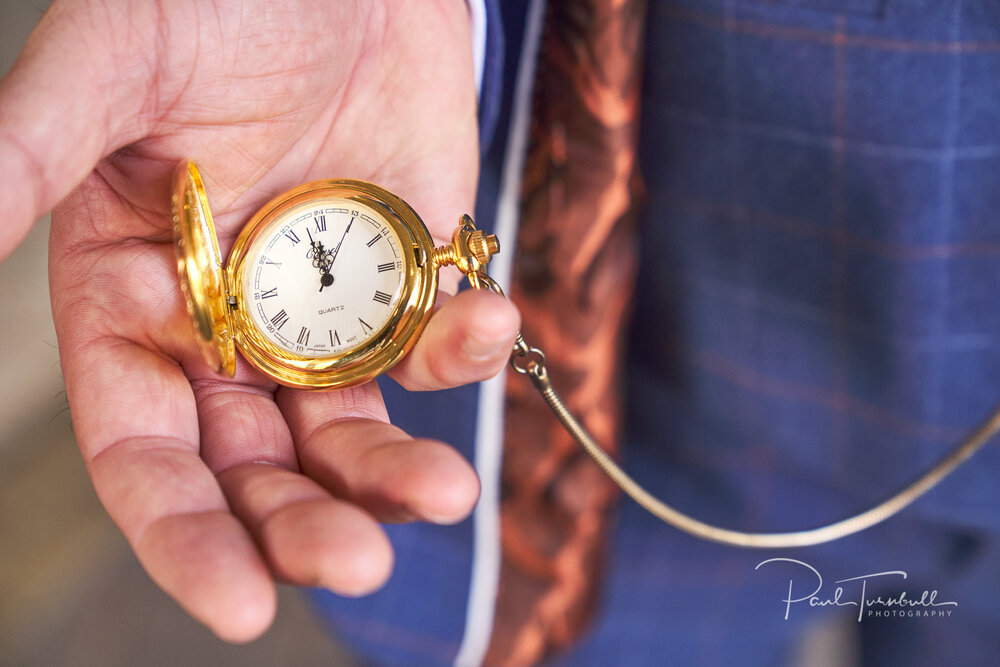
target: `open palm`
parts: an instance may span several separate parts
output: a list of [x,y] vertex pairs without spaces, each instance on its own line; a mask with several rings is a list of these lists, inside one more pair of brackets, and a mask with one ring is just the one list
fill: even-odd
[[[225,639],[246,640],[265,630],[274,614],[274,579],[359,595],[380,586],[392,568],[392,551],[378,522],[419,519],[450,523],[466,516],[479,494],[475,473],[459,455],[442,443],[413,439],[389,424],[376,383],[337,392],[301,392],[278,387],[240,360],[233,381],[214,377],[199,358],[177,283],[168,219],[171,172],[182,158],[196,159],[205,177],[223,253],[255,210],[283,190],[317,178],[346,177],[375,181],[405,198],[442,241],[472,203],[477,175],[476,117],[465,3],[236,0],[110,3],[69,0],[54,3],[0,90],[0,194],[10,221],[0,232],[0,256],[9,252],[34,218],[62,199],[53,214],[50,265],[53,310],[75,430],[97,492],[152,577],[186,609]],[[484,379],[501,367],[517,324],[517,312],[493,294],[463,292],[440,307],[414,351],[393,372],[404,386],[430,390]],[[453,289],[458,279],[450,274],[441,283]]]

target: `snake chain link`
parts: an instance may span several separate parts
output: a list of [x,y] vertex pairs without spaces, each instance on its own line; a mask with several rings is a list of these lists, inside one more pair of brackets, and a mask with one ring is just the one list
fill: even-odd
[[[557,418],[574,439],[621,489],[641,506],[666,523],[688,534],[710,541],[747,548],[782,548],[808,546],[835,540],[871,527],[897,513],[932,488],[989,441],[1000,428],[1000,407],[981,425],[955,446],[930,469],[884,501],[858,514],[836,522],[805,530],[772,533],[739,531],[708,524],[684,513],[656,498],[627,474],[600,446],[570,411],[554,389],[550,380],[543,351],[528,344],[519,332],[509,361],[513,370],[529,378]],[[470,281],[477,289],[487,289],[504,296],[503,291],[495,281],[484,273],[479,273],[476,280]]]

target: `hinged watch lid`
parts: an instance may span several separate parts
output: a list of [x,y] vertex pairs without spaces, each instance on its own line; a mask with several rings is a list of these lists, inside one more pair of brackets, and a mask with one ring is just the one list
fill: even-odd
[[225,275],[207,196],[201,176],[194,162],[184,161],[179,165],[175,174],[172,197],[173,231],[180,283],[202,356],[214,371],[232,377],[235,372],[235,352],[232,323],[228,308]]

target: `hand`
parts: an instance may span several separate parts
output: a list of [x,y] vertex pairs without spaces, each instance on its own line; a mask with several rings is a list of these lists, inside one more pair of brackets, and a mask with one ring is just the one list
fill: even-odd
[[[321,586],[348,595],[364,594],[383,584],[392,566],[392,550],[378,522],[418,519],[447,523],[466,517],[478,495],[478,480],[467,462],[443,443],[413,439],[389,424],[376,383],[338,392],[312,393],[277,387],[239,359],[235,380],[215,378],[200,361],[177,285],[168,210],[170,176],[180,158],[196,159],[206,179],[224,255],[251,214],[275,194],[312,179],[341,176],[372,180],[398,193],[419,211],[438,241],[444,243],[460,214],[472,208],[477,169],[475,101],[466,10],[462,2],[291,0],[132,2],[126,8],[88,0],[56,0],[0,88],[0,257],[10,251],[36,217],[61,200],[53,215],[50,255],[52,305],[77,439],[98,494],[153,579],[198,619],[228,641],[248,641],[265,630],[275,613],[274,580]],[[515,310],[495,294],[466,292],[444,303],[394,377],[412,389],[434,389],[484,379],[502,368],[519,319]],[[442,275],[442,285],[454,290],[458,274]]]

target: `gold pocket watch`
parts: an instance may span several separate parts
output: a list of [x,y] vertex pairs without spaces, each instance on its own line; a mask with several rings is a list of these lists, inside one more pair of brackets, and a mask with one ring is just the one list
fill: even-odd
[[358,180],[323,180],[304,184],[276,197],[256,213],[239,234],[227,262],[223,267],[204,183],[194,162],[183,162],[176,171],[172,202],[174,238],[181,286],[203,358],[219,375],[234,376],[236,347],[252,365],[281,384],[298,388],[342,388],[363,383],[387,371],[412,348],[431,315],[437,289],[437,269],[455,263],[473,282],[499,247],[496,237],[475,229],[470,217],[464,215],[450,245],[435,248],[429,232],[415,211],[399,197],[376,185]]

